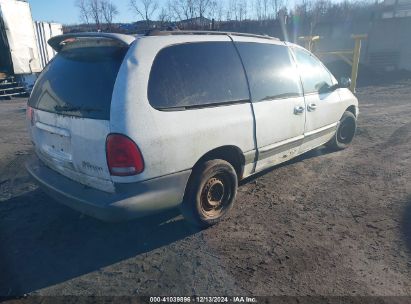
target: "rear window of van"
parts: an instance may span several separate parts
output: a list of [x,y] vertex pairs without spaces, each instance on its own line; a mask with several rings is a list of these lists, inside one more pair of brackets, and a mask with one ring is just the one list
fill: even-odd
[[29,101],[29,106],[45,111],[65,115],[96,119],[107,120],[110,118],[110,110],[113,91],[114,86],[120,66],[127,52],[127,48],[121,47],[104,46],[102,47],[86,47],[68,48],[59,52],[56,56],[43,71],[37,81]]

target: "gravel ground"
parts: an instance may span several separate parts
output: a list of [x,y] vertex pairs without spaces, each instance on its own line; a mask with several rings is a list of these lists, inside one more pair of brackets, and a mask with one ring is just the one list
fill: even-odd
[[49,198],[30,181],[24,169],[23,162],[33,152],[25,131],[24,118],[25,100],[1,101],[0,109],[0,295],[148,295],[277,295],[348,296],[352,295],[411,296],[411,81],[399,81],[394,84],[382,86],[370,86],[359,89],[360,112],[358,135],[349,149],[332,153],[324,148],[320,148],[247,181],[240,187],[236,206],[227,220],[205,231],[194,230],[174,211],[130,222],[118,224],[106,224],[72,211]]

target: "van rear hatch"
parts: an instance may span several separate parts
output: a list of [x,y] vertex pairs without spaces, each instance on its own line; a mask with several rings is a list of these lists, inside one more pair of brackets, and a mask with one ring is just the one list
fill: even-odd
[[28,103],[28,124],[31,136],[38,156],[47,166],[67,177],[88,186],[108,192],[114,192],[114,186],[112,182],[106,159],[106,139],[110,131],[110,112],[113,90],[120,66],[128,49],[128,44],[118,40],[105,37],[69,37],[61,36],[60,40],[52,46],[60,51],[39,76]]

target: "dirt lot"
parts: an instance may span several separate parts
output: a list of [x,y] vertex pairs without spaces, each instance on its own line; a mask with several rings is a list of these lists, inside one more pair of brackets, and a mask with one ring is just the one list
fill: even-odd
[[20,295],[26,293],[37,295],[300,295],[411,295],[411,81],[401,81],[387,86],[368,86],[358,90],[361,108],[358,134],[352,147],[344,151],[332,153],[323,147],[248,181],[241,186],[236,205],[230,217],[221,224],[201,232],[189,227],[175,211],[122,224],[106,224],[82,215],[56,203],[33,185],[24,170],[23,163],[31,152],[31,145],[26,135],[24,123],[25,100],[2,101],[0,108],[0,295]]

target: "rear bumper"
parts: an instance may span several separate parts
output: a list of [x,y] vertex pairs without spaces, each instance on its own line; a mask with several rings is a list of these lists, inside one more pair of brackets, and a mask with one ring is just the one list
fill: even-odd
[[192,170],[185,171],[170,175],[136,183],[128,184],[115,184],[116,189],[115,193],[109,193],[85,186],[79,183],[65,177],[46,166],[37,156],[34,156],[27,161],[26,166],[29,173],[36,181],[45,192],[55,199],[71,208],[104,221],[108,221],[112,222],[126,220],[147,215],[178,206],[182,202],[186,185]]

